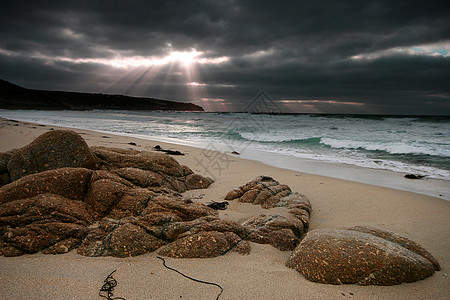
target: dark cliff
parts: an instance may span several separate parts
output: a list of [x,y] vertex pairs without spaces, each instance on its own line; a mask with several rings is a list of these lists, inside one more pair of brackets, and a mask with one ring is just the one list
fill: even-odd
[[203,108],[195,104],[170,101],[151,98],[131,97],[131,96],[90,93],[69,92],[36,90],[21,87],[0,79],[0,109],[23,109],[46,110],[80,110],[103,109],[126,110],[153,110],[176,111],[203,111]]

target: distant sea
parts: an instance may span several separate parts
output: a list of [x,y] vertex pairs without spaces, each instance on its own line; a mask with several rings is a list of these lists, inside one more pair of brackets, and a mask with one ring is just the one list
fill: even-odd
[[205,148],[242,152],[256,150],[265,151],[298,158],[316,160],[326,162],[352,165],[366,168],[381,169],[404,173],[411,173],[438,179],[450,180],[450,117],[411,117],[340,115],[278,114],[221,113],[165,112],[110,111],[99,110],[89,111],[36,111],[32,110],[22,111],[0,110],[0,116],[11,119],[99,131],[142,136],[150,138],[168,138],[180,143],[201,145]]

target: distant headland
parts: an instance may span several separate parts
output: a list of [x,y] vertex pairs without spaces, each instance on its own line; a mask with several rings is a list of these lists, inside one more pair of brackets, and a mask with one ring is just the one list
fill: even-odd
[[148,98],[106,94],[57,91],[36,90],[24,88],[4,80],[0,80],[0,109],[7,109],[52,110],[90,110],[94,109],[117,110],[137,110],[141,111],[145,110],[180,111],[204,111],[203,107],[190,103],[186,103]]

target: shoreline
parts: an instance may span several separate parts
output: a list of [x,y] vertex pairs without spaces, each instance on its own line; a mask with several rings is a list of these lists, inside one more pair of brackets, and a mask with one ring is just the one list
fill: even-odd
[[[280,251],[269,245],[251,244],[252,249],[250,255],[242,256],[235,253],[208,259],[167,259],[167,264],[194,278],[220,284],[225,289],[220,299],[296,299],[300,298],[315,299],[445,299],[450,292],[450,282],[447,275],[450,269],[449,233],[450,215],[450,202],[445,200],[420,194],[279,168],[242,157],[225,154],[216,158],[218,162],[228,166],[216,174],[215,182],[208,189],[187,191],[183,195],[201,203],[223,200],[227,192],[261,175],[268,175],[282,183],[290,186],[292,190],[307,195],[312,205],[310,230],[322,228],[346,228],[359,225],[368,225],[392,231],[410,238],[420,244],[439,260],[443,269],[425,280],[393,286],[326,285],[310,282],[298,273],[284,265],[291,251]],[[114,296],[132,299],[214,299],[219,292],[217,287],[197,284],[163,267],[161,261],[156,258],[156,253],[127,258],[103,257],[92,258],[79,255],[74,250],[66,254],[56,255],[33,254],[16,257],[0,257],[0,299],[100,299],[98,292],[106,276],[114,270],[118,285],[114,292]],[[182,151],[186,156],[172,156],[181,163],[188,166],[195,172],[203,175],[209,170],[199,162],[209,159],[218,153],[192,147],[86,130],[75,129],[90,145],[125,148],[150,151],[158,144],[163,148]],[[62,127],[0,120],[0,152],[22,147],[44,132]],[[284,208],[264,209],[257,205],[230,201],[228,208],[219,212],[221,218],[241,222],[250,216],[261,214],[284,213]]]
[[[236,157],[257,161],[273,167],[310,174],[356,182],[426,195],[450,201],[450,180],[431,178],[415,179],[415,180],[404,178],[406,172],[402,173],[383,169],[377,169],[342,163],[338,163],[302,158],[255,149],[249,148]],[[139,134],[87,129],[62,126],[49,123],[39,123],[17,120],[19,122],[50,126],[61,128],[91,131],[103,134],[109,134],[132,138],[136,138],[158,143],[166,143],[170,145],[175,145],[193,147],[203,151],[219,151],[225,153],[231,153],[230,148],[225,144],[200,142],[164,137],[151,136]],[[10,120],[5,118],[0,117],[0,119]]]

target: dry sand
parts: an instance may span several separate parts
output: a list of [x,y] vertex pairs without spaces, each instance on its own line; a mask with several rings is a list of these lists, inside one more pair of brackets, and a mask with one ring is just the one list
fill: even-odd
[[[234,253],[210,259],[166,259],[168,265],[194,278],[219,284],[225,289],[220,299],[444,299],[450,299],[450,282],[447,274],[450,267],[450,201],[418,194],[276,168],[255,161],[245,160],[231,154],[225,156],[196,148],[76,129],[90,146],[96,145],[144,150],[150,150],[157,144],[164,148],[180,150],[187,155],[174,157],[181,163],[187,165],[200,175],[209,170],[216,180],[208,189],[188,191],[184,195],[203,203],[211,201],[222,201],[227,192],[260,175],[268,175],[289,186],[294,191],[304,194],[310,199],[313,209],[309,230],[320,228],[342,228],[358,225],[369,225],[396,232],[418,242],[439,260],[442,270],[422,281],[386,287],[349,285],[335,286],[309,282],[298,273],[284,266],[290,252],[282,252],[269,245],[252,244],[251,255],[244,256]],[[191,281],[165,268],[154,253],[131,258],[102,257],[98,258],[84,257],[73,251],[62,255],[50,255],[36,254],[10,258],[0,257],[0,299],[100,299],[98,292],[108,274],[117,269],[114,276],[119,283],[113,294],[129,300],[150,299],[215,299],[220,288]],[[41,134],[56,127],[4,120],[0,120],[0,152],[24,146]],[[283,208],[267,210],[250,204],[231,202],[227,209],[220,212],[221,218],[241,221],[255,214],[287,213]],[[214,162],[206,171],[204,165],[207,161]]]

